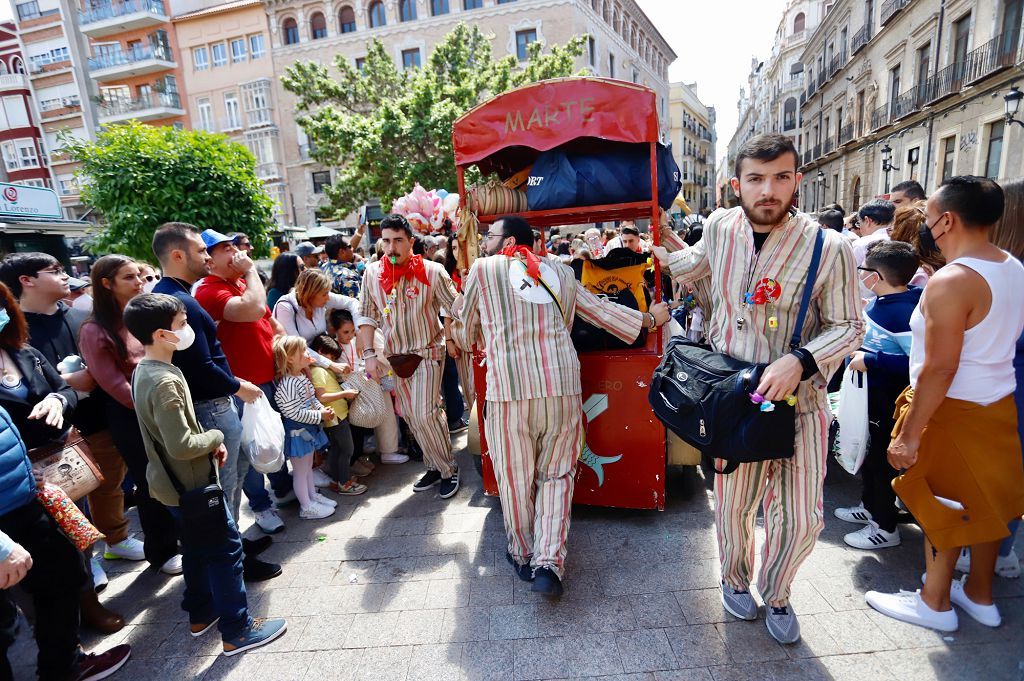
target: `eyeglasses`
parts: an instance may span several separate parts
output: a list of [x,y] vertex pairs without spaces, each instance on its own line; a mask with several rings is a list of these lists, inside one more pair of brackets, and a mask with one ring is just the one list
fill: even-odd
[[502,238],[504,236],[503,233],[491,233],[489,232],[485,234],[484,239],[498,238]]
[[158,281],[162,278],[161,277],[158,273],[154,275],[147,275],[144,277],[147,282],[151,282]]
[[875,273],[880,275],[879,271],[877,269],[858,266],[856,269],[863,272]]
[[66,275],[66,270],[61,266],[56,266],[52,268],[43,269],[38,271],[35,276],[37,276],[44,273],[48,274],[52,274],[58,276],[62,276]]

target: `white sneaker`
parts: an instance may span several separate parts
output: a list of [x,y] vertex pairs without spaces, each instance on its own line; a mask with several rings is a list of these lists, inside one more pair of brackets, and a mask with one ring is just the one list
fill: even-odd
[[321,519],[329,517],[335,513],[335,509],[332,507],[319,504],[314,502],[300,510],[299,517],[303,519]]
[[955,565],[955,570],[966,574],[970,572],[970,549],[967,547],[963,547]]
[[980,623],[993,628],[1001,625],[1001,616],[996,604],[984,605],[975,603],[965,594],[964,587],[967,577],[952,581],[950,594],[951,602],[961,608],[971,617]]
[[168,575],[179,575],[183,573],[182,554],[177,554],[169,559],[161,566],[160,571]]
[[91,570],[94,588],[97,593],[105,589],[108,584],[108,578],[97,556],[93,556],[90,561],[91,565]]
[[910,592],[904,591],[894,594],[890,594],[873,591],[868,591],[865,595],[865,600],[867,604],[882,614],[904,622],[941,631],[949,632],[956,631],[958,627],[958,618],[956,612],[952,608],[948,611],[943,612],[935,611],[922,601],[919,591]]
[[381,464],[396,465],[405,463],[410,460],[408,455],[396,453],[391,453],[387,454],[381,454]]
[[330,498],[318,492],[313,495],[313,501],[319,504],[333,508],[337,508],[337,502]]
[[900,546],[901,538],[898,529],[891,533],[881,529],[873,520],[869,520],[867,524],[860,530],[846,534],[843,541],[848,545],[855,548],[869,550]]
[[835,517],[846,522],[852,523],[867,524],[873,519],[871,513],[866,510],[862,502],[857,506],[853,507],[839,508],[835,509],[834,514]]
[[285,526],[276,509],[272,507],[265,510],[254,513],[257,526],[266,534],[275,534],[283,530]]
[[333,480],[319,468],[315,468],[312,472],[314,486],[318,488],[328,487]]
[[108,544],[103,556],[106,560],[114,560],[121,559],[135,561],[140,561],[145,559],[144,546],[144,542],[130,536],[122,541],[114,544]]
[[[1007,579],[1015,579],[1020,577],[1021,573],[1021,569],[1019,560],[1015,550],[1011,549],[1010,553],[1006,556],[997,556],[995,568],[995,574],[1000,577]],[[963,548],[955,566],[956,570],[965,574],[970,572],[970,551],[968,547]]]
[[285,495],[279,496],[273,492],[271,494],[274,505],[279,508],[298,500],[293,490],[289,490]]

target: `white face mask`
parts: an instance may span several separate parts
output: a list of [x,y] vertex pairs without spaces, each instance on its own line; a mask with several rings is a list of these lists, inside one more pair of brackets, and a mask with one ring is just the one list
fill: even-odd
[[85,294],[73,300],[72,308],[87,313],[91,313],[93,306],[93,299],[89,294]]
[[146,293],[151,293],[158,282],[159,281],[154,279],[143,284],[143,291]]
[[190,325],[187,324],[177,331],[170,331],[177,337],[178,341],[174,344],[175,350],[180,351],[188,349],[193,343],[195,339],[195,335],[194,331]]

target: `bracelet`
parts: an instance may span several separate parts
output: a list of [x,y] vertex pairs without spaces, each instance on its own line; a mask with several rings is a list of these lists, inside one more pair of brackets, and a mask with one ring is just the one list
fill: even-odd
[[363,351],[362,357],[363,359],[372,358],[376,358],[377,356],[376,351],[372,349],[368,349]]
[[643,313],[650,318],[650,322],[647,327],[648,331],[652,331],[656,330],[657,326],[657,321],[655,317],[652,313],[647,312]]

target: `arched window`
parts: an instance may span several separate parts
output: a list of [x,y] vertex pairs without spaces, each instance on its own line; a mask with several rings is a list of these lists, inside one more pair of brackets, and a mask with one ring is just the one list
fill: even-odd
[[432,16],[437,16],[447,14],[449,13],[449,0],[431,0],[431,12]]
[[369,25],[372,28],[386,26],[386,17],[384,5],[380,0],[376,0],[369,5],[368,9]]
[[339,10],[338,20],[339,22],[339,32],[343,34],[357,31],[356,30],[356,20],[354,11],[351,6],[346,5]]
[[416,13],[415,0],[401,0],[399,9],[401,22],[405,22],[415,20],[417,17]]
[[799,33],[805,30],[805,14],[802,12],[798,13],[794,19],[793,28],[793,33]]
[[11,69],[13,73],[24,74],[25,70],[24,65],[22,59],[18,56],[14,56],[11,61]]
[[299,44],[299,32],[297,23],[294,18],[289,17],[284,20],[282,24],[282,28],[284,44],[288,45]]
[[604,21],[610,25],[611,23],[611,9],[608,0],[604,0],[602,7],[602,14]]
[[324,15],[320,12],[315,12],[310,19],[310,33],[313,40],[327,38],[327,23]]
[[4,75],[8,74],[8,67],[6,63],[7,62],[0,61],[0,75]]
[[792,130],[796,128],[796,122],[797,100],[791,97],[784,102],[784,116],[783,129],[786,131]]

